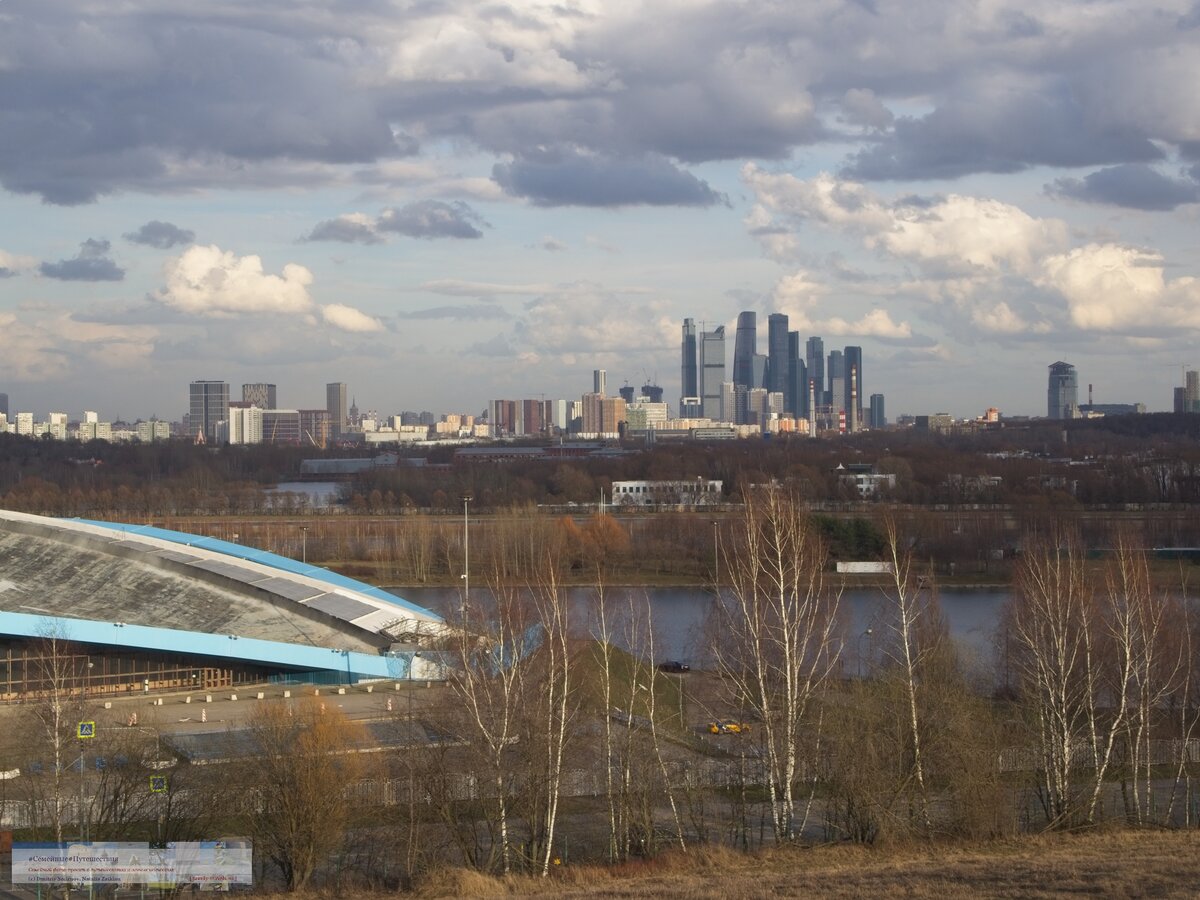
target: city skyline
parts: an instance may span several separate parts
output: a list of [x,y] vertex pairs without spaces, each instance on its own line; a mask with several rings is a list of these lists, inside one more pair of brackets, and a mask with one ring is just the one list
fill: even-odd
[[1200,198],[1200,115],[1192,87],[1200,70],[1200,16],[1191,2],[1058,4],[830,3],[801,8],[711,2],[482,6],[445,1],[405,8],[354,0],[245,9],[222,2],[178,10],[139,0],[112,7],[10,0],[0,5],[0,125],[7,138],[0,167],[0,389],[21,409],[111,409],[114,418],[177,418],[187,407],[176,386],[205,378],[285,386],[281,404],[316,408],[331,377],[356,385],[362,406],[482,411],[493,396],[575,396],[598,367],[616,384],[653,381],[679,396],[679,321],[736,343],[738,312],[788,314],[793,329],[869,356],[869,385],[885,385],[890,416],[925,413],[1038,415],[1045,407],[1045,365],[1070,358],[1101,404],[1140,403],[1169,412],[1182,369],[1200,365],[1200,250],[1193,238]]

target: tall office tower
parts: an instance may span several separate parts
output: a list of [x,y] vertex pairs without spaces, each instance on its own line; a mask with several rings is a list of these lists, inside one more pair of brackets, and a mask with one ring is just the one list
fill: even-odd
[[788,329],[788,315],[775,313],[768,316],[768,353],[767,380],[764,386],[771,392],[781,392],[790,397],[791,390],[789,386],[792,355],[790,351],[791,345]]
[[227,382],[203,380],[192,382],[189,386],[189,435],[194,438],[201,434],[207,442],[216,442],[217,438],[216,427],[217,423],[228,419],[229,411],[229,386]]
[[627,404],[634,403],[635,387],[631,385],[625,385],[618,389],[618,394]]
[[756,313],[752,311],[743,311],[738,315],[734,349],[732,379],[735,385],[746,387],[755,387],[754,370],[754,360],[757,348],[756,323]]
[[277,389],[275,384],[262,383],[242,384],[242,401],[264,409],[273,409],[278,408],[277,399]]
[[723,325],[710,332],[700,332],[699,357],[700,381],[699,387],[703,416],[720,422],[723,418],[722,403],[722,384],[725,380],[725,328]]
[[857,401],[853,408],[854,420],[857,427],[861,427],[863,420],[863,406],[862,401],[864,397],[863,383],[862,350],[861,346],[846,346],[844,350],[844,364],[846,376],[846,394],[845,407],[849,419],[851,411],[850,396],[850,374],[852,370],[856,371],[857,377]]
[[602,396],[607,396],[606,387],[606,370],[602,369],[596,369],[593,373],[593,392]]
[[828,354],[827,375],[828,388],[825,402],[830,408],[831,414],[835,415],[840,410],[845,410],[846,377],[845,360],[841,350],[833,350]]
[[328,383],[326,387],[327,397],[326,409],[329,414],[330,439],[335,441],[339,439],[346,426],[348,414],[347,397],[347,384],[339,382],[334,383]]
[[0,393],[0,414],[1,414],[7,417],[9,413],[9,399],[7,393]]
[[752,359],[752,376],[753,382],[751,387],[764,387],[766,383],[768,367],[768,356],[755,353]]
[[1051,419],[1072,419],[1078,417],[1077,384],[1076,370],[1073,365],[1060,361],[1049,366],[1049,372],[1047,402],[1047,417]]
[[800,416],[806,408],[807,388],[807,367],[804,360],[801,356],[801,339],[798,331],[788,332],[788,379],[784,389],[785,401],[785,411],[794,417]]
[[683,323],[682,330],[681,355],[682,359],[681,368],[681,414],[682,416],[683,398],[699,397],[697,343],[697,333],[694,319],[686,318]]
[[[822,403],[825,390],[825,360],[822,338],[814,336],[809,338],[806,343],[806,358],[808,377],[812,382],[813,392],[818,404]],[[815,409],[810,412],[815,413]]]
[[871,394],[869,404],[869,417],[868,424],[870,429],[881,429],[887,426],[887,421],[885,411],[885,398],[883,394]]

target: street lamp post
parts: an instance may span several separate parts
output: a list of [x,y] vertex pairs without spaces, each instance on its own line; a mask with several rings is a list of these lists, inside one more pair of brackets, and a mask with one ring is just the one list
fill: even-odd
[[462,578],[464,585],[463,601],[464,609],[469,599],[469,521],[468,516],[469,504],[473,496],[469,493],[464,493],[461,498],[463,503],[464,515],[463,523],[464,531],[463,537],[464,545],[464,572]]
[[306,541],[308,526],[304,525],[299,527],[302,534],[302,563],[306,565]]

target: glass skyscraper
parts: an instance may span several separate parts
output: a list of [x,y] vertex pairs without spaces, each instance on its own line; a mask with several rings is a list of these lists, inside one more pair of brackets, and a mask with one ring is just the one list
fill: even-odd
[[1065,362],[1059,361],[1049,366],[1049,372],[1047,408],[1047,417],[1051,419],[1071,419],[1078,417],[1077,382],[1076,367]]

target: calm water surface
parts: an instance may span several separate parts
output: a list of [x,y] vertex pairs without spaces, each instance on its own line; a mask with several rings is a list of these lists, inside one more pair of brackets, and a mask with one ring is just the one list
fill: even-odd
[[[712,593],[700,588],[672,587],[631,588],[609,588],[609,610],[628,610],[631,597],[640,611],[649,603],[655,635],[655,657],[660,660],[675,659],[703,667],[708,659],[705,631],[713,605]],[[986,665],[991,657],[992,638],[1001,610],[1009,595],[1004,589],[941,590],[938,595],[952,637],[963,655]],[[847,590],[842,599],[847,665],[855,665],[860,651],[865,658],[873,654],[872,646],[880,632],[882,595],[878,588]],[[408,600],[450,618],[457,616],[460,593],[450,588],[405,587],[388,589]],[[595,600],[593,590],[586,588],[572,588],[570,592],[578,607],[577,621],[586,621],[594,615]]]

